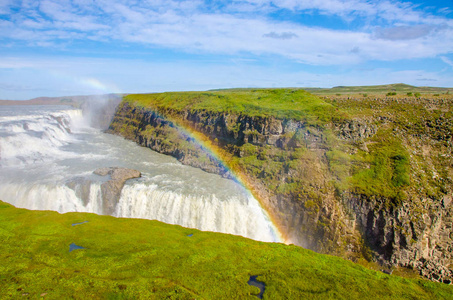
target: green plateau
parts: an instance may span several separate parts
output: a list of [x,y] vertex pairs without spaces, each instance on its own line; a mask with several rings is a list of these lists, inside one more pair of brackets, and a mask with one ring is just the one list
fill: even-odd
[[[247,285],[250,275],[258,275],[258,280],[265,283],[264,299],[453,299],[453,287],[420,279],[406,279],[370,270],[337,257],[319,254],[296,246],[273,243],[263,243],[232,235],[200,231],[150,220],[116,218],[86,213],[71,213],[61,214],[49,211],[33,211],[17,208],[0,201],[0,290],[2,299],[232,299],[256,299],[260,289]],[[85,248],[68,251],[72,243]]]
[[336,118],[344,118],[344,115],[336,111],[332,105],[324,101],[318,97],[300,89],[233,89],[229,90],[225,90],[202,92],[170,92],[154,94],[135,94],[127,95],[124,100],[138,103],[144,107],[150,107],[157,108],[161,110],[180,110],[203,111],[214,113],[218,113],[243,114],[252,117],[274,117],[280,119],[291,119],[317,123],[330,121]]

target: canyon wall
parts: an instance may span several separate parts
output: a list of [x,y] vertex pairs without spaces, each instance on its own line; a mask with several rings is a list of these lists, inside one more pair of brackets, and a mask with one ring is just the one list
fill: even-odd
[[[328,253],[355,260],[362,258],[378,261],[387,267],[400,266],[416,269],[422,275],[436,281],[451,283],[453,274],[451,269],[453,245],[451,186],[451,165],[430,165],[436,174],[448,172],[446,176],[437,176],[448,182],[440,186],[440,191],[429,192],[434,183],[425,178],[427,157],[433,160],[432,153],[440,154],[447,149],[451,152],[451,136],[444,137],[446,148],[438,153],[427,151],[437,145],[436,136],[408,134],[404,126],[414,126],[418,124],[398,124],[389,116],[361,117],[353,116],[345,119],[320,125],[300,120],[204,110],[163,108],[155,106],[144,106],[130,100],[124,100],[118,107],[108,132],[122,136],[158,152],[174,156],[183,163],[234,179],[232,172],[241,173],[251,187],[256,196],[285,236],[288,242],[323,253]],[[387,185],[376,187],[380,172],[389,178]],[[393,141],[392,148],[375,148],[388,140]],[[194,133],[203,137],[209,146],[201,144],[194,137]],[[210,152],[214,147],[220,155],[221,161]],[[422,183],[414,184],[418,180]]]

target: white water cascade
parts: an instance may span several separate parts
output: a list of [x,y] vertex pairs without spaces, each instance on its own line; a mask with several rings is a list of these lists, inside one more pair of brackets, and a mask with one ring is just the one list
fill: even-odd
[[22,208],[57,211],[61,213],[70,212],[85,212],[102,213],[102,205],[101,185],[106,179],[92,173],[96,169],[102,167],[123,167],[139,170],[143,177],[127,181],[122,191],[114,216],[121,217],[154,219],[172,224],[177,224],[187,227],[239,235],[262,241],[280,241],[275,228],[264,211],[250,193],[234,181],[181,164],[173,158],[157,153],[116,136],[106,134],[89,126],[83,116],[81,110],[51,106],[2,106],[0,110],[0,199]]

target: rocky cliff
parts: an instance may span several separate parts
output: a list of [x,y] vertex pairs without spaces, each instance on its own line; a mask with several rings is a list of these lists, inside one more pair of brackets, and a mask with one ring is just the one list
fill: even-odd
[[[203,102],[197,106],[183,106],[179,101],[187,95],[176,93],[164,101],[156,94],[144,98],[129,96],[120,103],[108,132],[121,135],[153,150],[173,156],[182,162],[230,178],[230,171],[241,174],[251,185],[254,193],[285,235],[287,241],[319,252],[335,254],[355,260],[361,257],[387,265],[408,267],[433,280],[450,283],[452,276],[451,264],[453,247],[451,189],[451,149],[452,144],[450,100],[433,104],[432,108],[426,108],[427,99],[325,99],[309,111],[298,114],[278,115],[267,112],[258,114],[253,110],[236,111],[229,109],[212,109]],[[216,101],[233,101],[228,91],[207,94],[191,94],[194,103],[205,97],[216,97]],[[285,89],[277,94],[290,105],[305,95]],[[326,118],[318,111],[327,111],[336,117]],[[214,148],[221,161],[209,153]],[[273,92],[266,89],[258,99]],[[246,91],[240,97],[248,97]],[[415,108],[418,117],[413,116]]]
[[[122,189],[127,180],[141,177],[141,173],[136,170],[118,167],[103,167],[95,170],[93,174],[103,177],[101,181],[101,188],[102,206],[101,213],[107,215],[113,215],[116,207],[120,199]],[[88,204],[90,200],[90,191],[93,183],[98,182],[86,177],[77,177],[69,180],[66,185],[74,191],[79,199],[83,201],[84,205]]]

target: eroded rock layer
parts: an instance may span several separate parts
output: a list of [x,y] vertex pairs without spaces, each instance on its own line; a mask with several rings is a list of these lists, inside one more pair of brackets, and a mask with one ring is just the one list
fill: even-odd
[[109,176],[109,180],[101,184],[101,188],[103,208],[103,214],[112,215],[114,212],[120,198],[121,192],[124,185],[127,180],[135,178],[138,178],[142,175],[139,171],[131,169],[115,167],[110,167],[108,168],[102,168],[96,169],[93,173],[100,176]]

